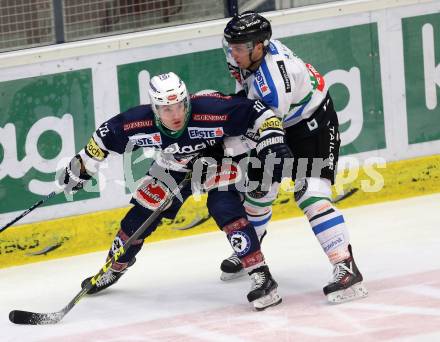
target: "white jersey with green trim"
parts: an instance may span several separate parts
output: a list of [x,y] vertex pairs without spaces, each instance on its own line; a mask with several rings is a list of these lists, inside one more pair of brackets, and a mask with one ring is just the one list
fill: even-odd
[[323,77],[316,71],[312,65],[304,62],[289,49],[278,40],[271,40],[267,49],[267,52],[259,68],[254,72],[239,68],[228,50],[227,55],[227,61],[229,69],[232,75],[238,82],[237,90],[244,89],[249,99],[260,99],[273,109],[275,113],[283,119],[284,127],[289,127],[301,121],[310,117],[319,106],[325,97],[327,92],[327,88]]

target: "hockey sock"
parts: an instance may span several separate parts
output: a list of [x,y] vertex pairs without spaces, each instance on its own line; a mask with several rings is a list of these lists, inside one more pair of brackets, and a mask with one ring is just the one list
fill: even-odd
[[[119,272],[125,269],[128,265],[130,261],[134,259],[135,255],[140,251],[143,245],[143,239],[135,240],[125,253],[125,254],[120,257],[118,261],[113,264],[112,269]],[[107,260],[111,259],[116,251],[126,243],[124,242],[130,238],[121,228],[118,232],[113,241],[107,257]]]
[[272,216],[272,209],[273,195],[271,192],[270,196],[259,198],[252,198],[246,195],[244,205],[246,212],[248,220],[251,222],[255,229],[259,238],[261,239],[265,232]]
[[254,227],[258,237],[261,241],[261,238],[265,233],[270,220],[272,216],[272,207],[270,207],[268,212],[264,213],[260,215],[247,213],[247,217],[249,221]]
[[311,226],[314,233],[328,257],[331,263],[334,264],[346,259],[351,256],[348,250],[349,236],[342,213],[333,205],[329,199],[317,197],[310,197],[306,200],[298,203],[299,207],[303,210]]
[[227,237],[232,247],[236,254],[240,259],[244,268],[248,272],[265,264],[264,257],[261,251],[259,239],[252,224],[246,218],[240,218],[230,223],[223,227],[223,231],[227,234]]

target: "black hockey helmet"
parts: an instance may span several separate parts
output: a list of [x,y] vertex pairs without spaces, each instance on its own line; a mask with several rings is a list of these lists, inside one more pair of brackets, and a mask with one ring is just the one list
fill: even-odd
[[252,42],[254,43],[262,42],[265,47],[269,45],[269,41],[272,34],[271,24],[267,19],[255,12],[251,11],[247,11],[233,17],[227,24],[224,30],[224,37],[227,42],[232,44]]

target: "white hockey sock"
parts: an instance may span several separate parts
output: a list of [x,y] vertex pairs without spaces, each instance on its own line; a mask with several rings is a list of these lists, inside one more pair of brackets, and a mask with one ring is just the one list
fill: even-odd
[[253,225],[260,241],[261,241],[261,237],[263,236],[266,231],[267,227],[272,216],[272,207],[270,207],[268,212],[265,213],[261,215],[252,215],[248,213],[247,218],[248,216],[249,223],[250,221]]
[[328,257],[331,263],[335,264],[351,256],[348,250],[349,236],[343,215],[331,202],[329,199],[325,198],[311,197],[300,205],[308,219],[314,233]]

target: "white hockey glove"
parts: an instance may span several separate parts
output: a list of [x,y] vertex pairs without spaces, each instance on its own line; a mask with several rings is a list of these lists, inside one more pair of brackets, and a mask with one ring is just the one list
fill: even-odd
[[75,156],[61,173],[58,179],[58,183],[60,187],[64,189],[64,192],[69,193],[75,193],[83,188],[85,183],[93,177],[87,173],[83,164],[81,157],[77,154]]

